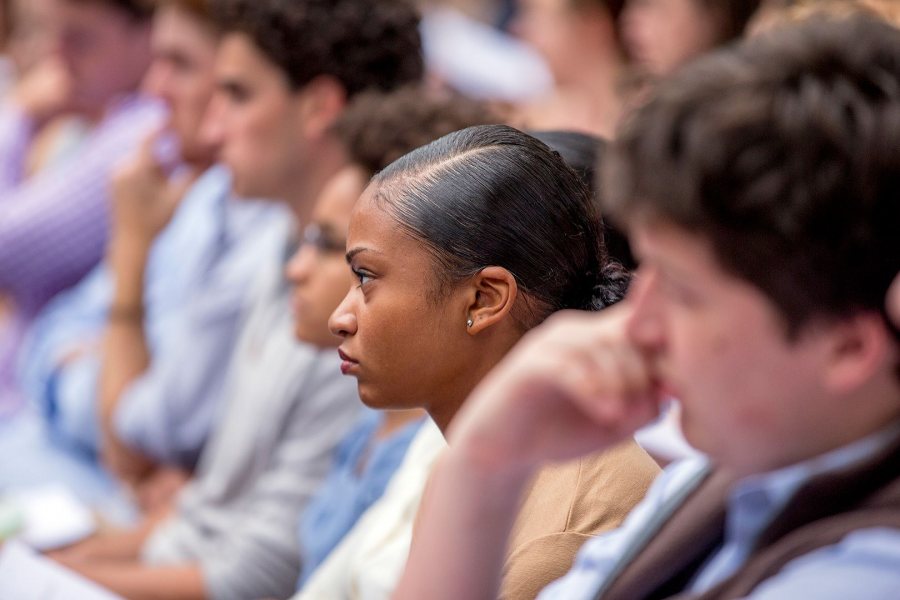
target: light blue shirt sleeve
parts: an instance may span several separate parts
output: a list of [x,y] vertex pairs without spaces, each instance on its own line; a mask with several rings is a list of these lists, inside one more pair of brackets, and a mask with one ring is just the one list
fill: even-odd
[[223,286],[216,298],[208,294],[192,303],[181,316],[177,332],[153,357],[150,368],[121,395],[115,417],[115,426],[119,435],[125,442],[158,461],[190,467],[194,465],[214,419],[219,398],[223,395],[225,379],[243,306],[243,295],[230,286]]
[[243,228],[238,241],[232,244],[218,257],[214,268],[176,314],[167,329],[167,334],[154,353],[150,368],[123,393],[115,417],[115,428],[125,442],[158,461],[191,467],[195,463],[215,421],[231,368],[232,355],[244,322],[251,310],[261,268],[280,263],[284,248],[285,214],[279,211],[272,212],[268,206],[239,205],[233,208],[240,214]]
[[[54,299],[38,317],[22,349],[19,370],[22,389],[47,420],[52,433],[63,442],[94,453],[98,448],[99,428],[97,402],[101,341],[112,296],[113,284],[110,272],[105,264],[100,264],[76,286]],[[152,354],[156,354],[165,341],[173,336],[179,324],[173,322],[173,317],[186,302],[191,291],[199,286],[209,255],[215,251],[215,243],[221,236],[221,196],[228,193],[229,177],[222,168],[213,168],[203,175],[186,195],[173,220],[153,245],[145,278],[145,334]]]

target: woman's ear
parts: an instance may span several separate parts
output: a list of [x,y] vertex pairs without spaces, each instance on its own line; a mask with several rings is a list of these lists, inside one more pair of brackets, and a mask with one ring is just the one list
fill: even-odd
[[468,305],[465,317],[467,330],[471,335],[475,335],[500,322],[508,316],[517,298],[518,288],[514,276],[507,270],[501,267],[491,266],[483,269],[473,277],[469,287]]

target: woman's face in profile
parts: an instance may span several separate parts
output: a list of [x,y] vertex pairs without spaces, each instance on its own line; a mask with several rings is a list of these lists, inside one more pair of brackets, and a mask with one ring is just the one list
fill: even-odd
[[310,223],[304,230],[300,246],[286,267],[286,276],[293,286],[292,301],[296,338],[320,347],[336,347],[341,339],[332,334],[328,327],[328,319],[354,281],[345,261],[346,241],[350,218],[353,207],[367,183],[367,174],[357,166],[348,166],[337,173],[324,187],[315,205]]
[[467,304],[460,290],[451,290],[438,295],[434,273],[437,265],[422,243],[407,233],[384,206],[384,200],[374,198],[376,190],[370,185],[355,206],[351,219],[347,242],[347,257],[355,279],[354,284],[330,319],[331,332],[343,338],[340,348],[343,372],[358,379],[360,399],[372,408],[394,408],[431,407],[452,391],[465,374],[465,354],[467,350],[466,313]]

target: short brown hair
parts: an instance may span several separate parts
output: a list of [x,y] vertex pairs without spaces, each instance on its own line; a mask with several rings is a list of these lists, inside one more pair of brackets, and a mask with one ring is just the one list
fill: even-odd
[[860,311],[884,311],[885,293],[900,268],[900,151],[900,31],[875,18],[857,15],[844,19],[813,18],[796,25],[783,27],[699,60],[660,85],[654,98],[635,113],[608,154],[605,169],[607,212],[625,219],[642,216],[670,222],[707,240],[722,267],[761,290],[779,308],[791,337],[812,320],[842,318]]
[[720,20],[719,25],[719,43],[725,43],[742,36],[749,23],[760,7],[762,0],[693,0],[700,3],[708,10],[718,14]]
[[150,0],[68,0],[71,2],[79,3],[92,2],[109,6],[124,13],[133,19],[140,21],[148,21],[152,16],[154,9],[154,3]]
[[203,20],[211,20],[211,9],[209,0],[155,0],[156,7],[160,8],[164,6],[174,6]]
[[418,32],[419,16],[414,6],[406,0],[213,0],[213,13],[220,31],[245,33],[271,62],[283,71],[294,89],[299,89],[320,75],[332,76],[341,83],[350,97],[366,89],[390,90],[421,79],[424,71],[420,37]]
[[450,92],[431,90],[422,85],[410,85],[390,93],[371,91],[362,94],[353,101],[335,123],[333,129],[348,153],[350,161],[362,167],[372,176],[405,154],[442,136],[470,126],[499,122],[484,103]]

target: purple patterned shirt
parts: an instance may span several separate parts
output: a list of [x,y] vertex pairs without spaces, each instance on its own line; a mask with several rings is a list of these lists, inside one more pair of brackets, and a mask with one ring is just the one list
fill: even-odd
[[25,115],[12,105],[0,106],[0,294],[12,299],[16,309],[9,322],[0,322],[0,412],[11,403],[14,389],[12,374],[18,343],[29,322],[41,307],[58,292],[74,284],[101,259],[108,235],[110,174],[118,162],[129,155],[148,134],[162,123],[163,109],[158,102],[136,96],[129,96],[115,103],[101,122],[95,126],[71,156],[27,179],[24,175],[24,163],[33,135],[33,125]]

